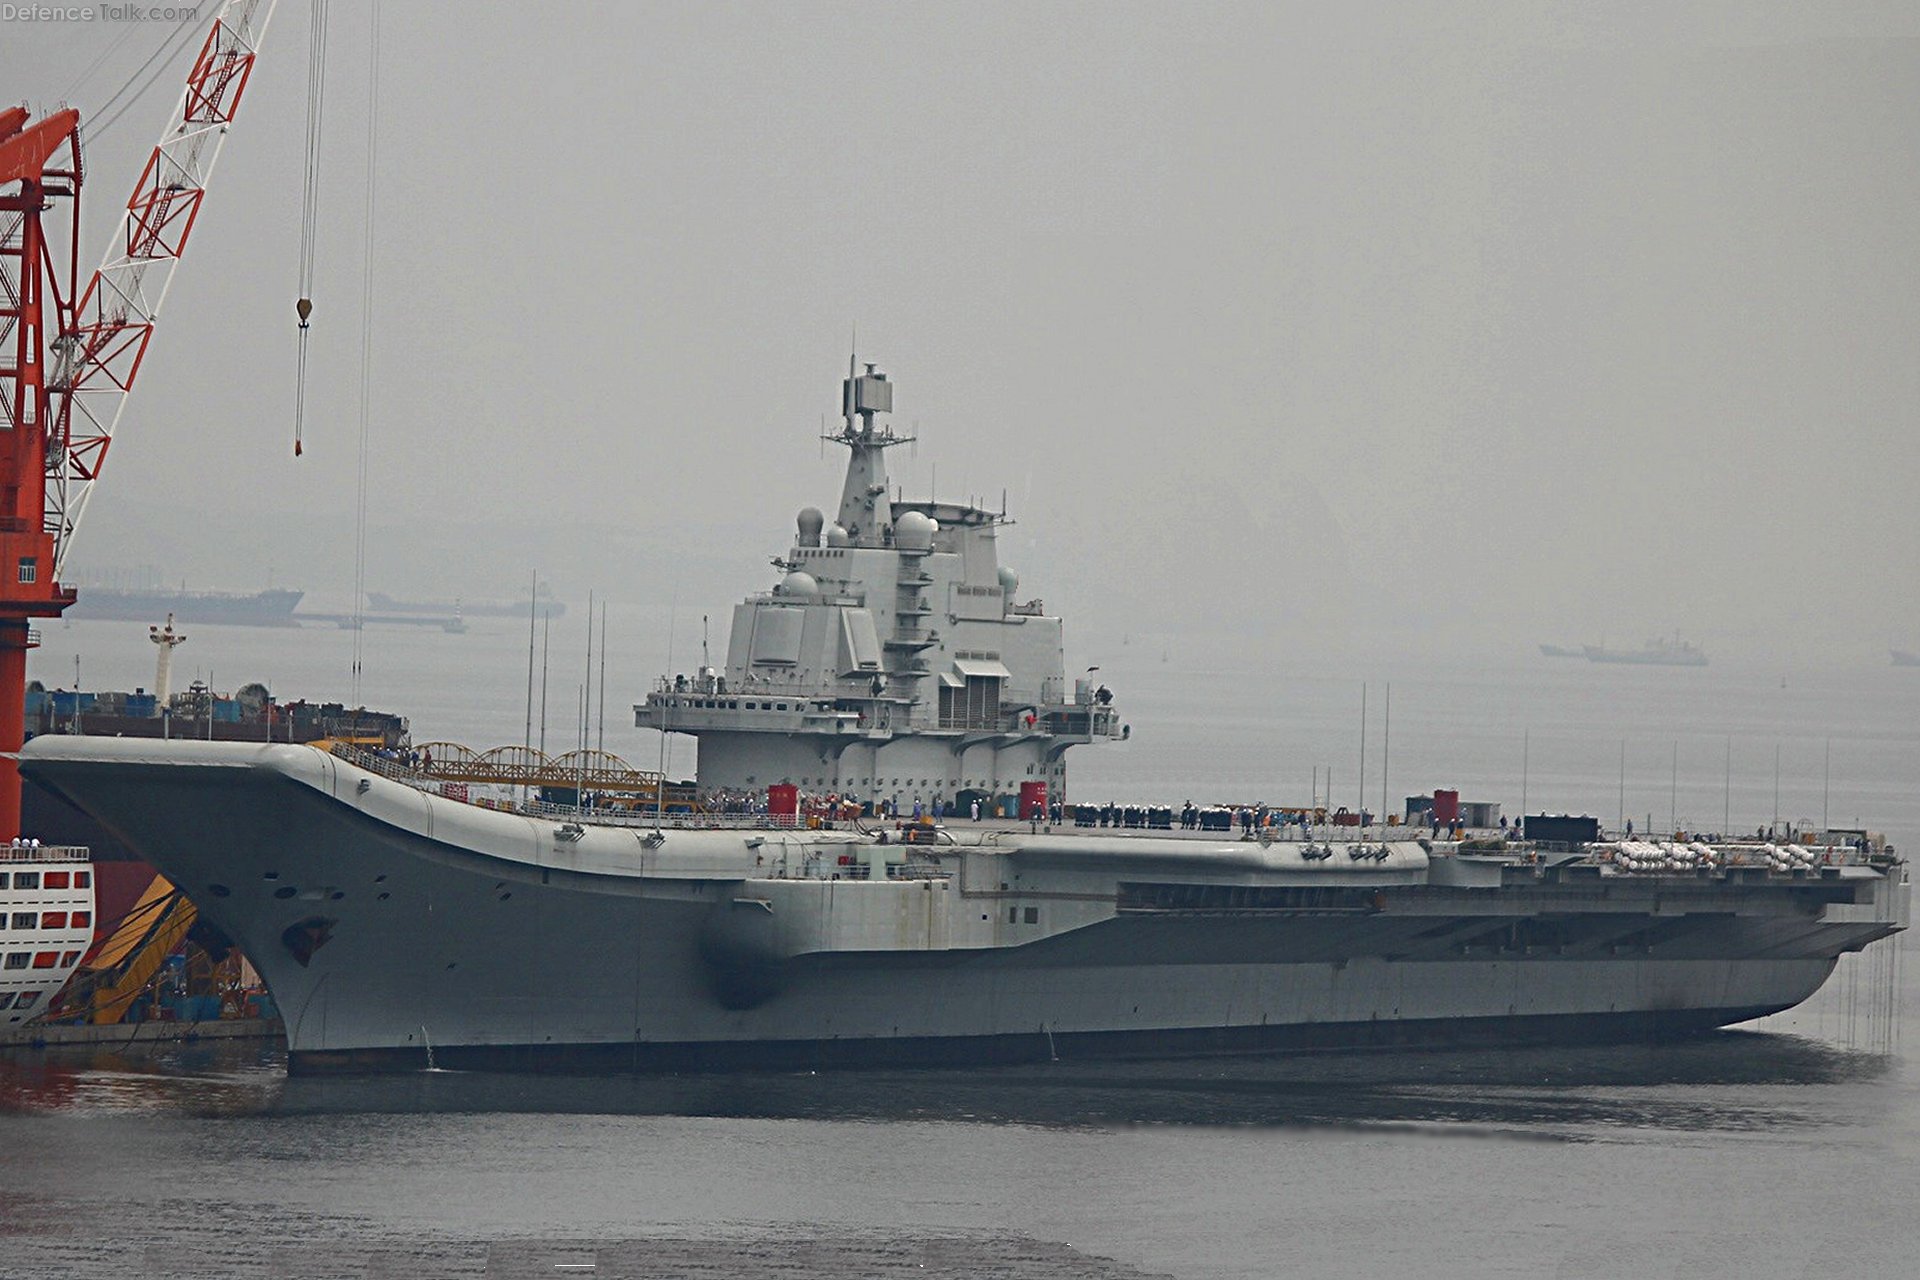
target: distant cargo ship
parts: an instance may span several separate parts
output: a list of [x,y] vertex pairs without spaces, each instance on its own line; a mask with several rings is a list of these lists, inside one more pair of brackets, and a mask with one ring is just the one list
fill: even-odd
[[194,624],[289,627],[298,625],[292,613],[305,594],[301,591],[277,588],[251,593],[98,587],[79,587],[75,604],[67,610],[66,617],[155,623],[170,615],[179,623]]
[[1585,655],[1582,649],[1542,643],[1538,647],[1542,655],[1551,658],[1581,658]]
[[1676,636],[1670,639],[1658,638],[1649,641],[1640,649],[1610,649],[1604,646],[1584,645],[1584,652],[1589,661],[1599,663],[1698,667],[1708,665],[1708,657],[1701,648]]
[[[367,592],[369,609],[376,614],[440,618],[491,616],[526,616],[534,602],[529,600],[468,600],[459,598],[444,600],[403,600],[381,592]],[[566,606],[543,590],[535,597],[542,617],[557,618],[565,614]]]

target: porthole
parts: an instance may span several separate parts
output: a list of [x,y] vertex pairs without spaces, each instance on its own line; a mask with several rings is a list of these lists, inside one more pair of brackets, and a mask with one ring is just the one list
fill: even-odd
[[297,894],[298,890],[292,886],[283,886],[274,890],[273,896],[277,899],[291,899]]
[[263,873],[263,879],[269,881],[274,881],[279,879],[279,872],[270,870]]
[[230,888],[224,884],[214,883],[208,884],[208,891],[214,896],[218,898],[224,898],[229,896],[231,892]]

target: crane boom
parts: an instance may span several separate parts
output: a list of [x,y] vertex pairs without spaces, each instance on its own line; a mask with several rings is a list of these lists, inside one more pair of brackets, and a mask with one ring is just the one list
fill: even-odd
[[227,131],[237,114],[276,0],[226,0],[207,32],[168,126],[151,153],[107,253],[76,307],[73,326],[57,339],[53,378],[57,414],[47,446],[45,524],[54,541],[52,576],[58,580],[150,342],[172,277],[198,216]]
[[59,577],[150,341],[172,274],[195,224],[222,141],[243,97],[275,0],[229,0],[221,6],[194,61],[169,127],[151,154],[102,265],[77,292],[82,167],[79,114],[68,108],[31,122],[24,108],[0,109],[0,841],[18,834],[22,807],[16,756],[24,737],[26,654],[39,640],[32,621],[59,616],[76,598]]

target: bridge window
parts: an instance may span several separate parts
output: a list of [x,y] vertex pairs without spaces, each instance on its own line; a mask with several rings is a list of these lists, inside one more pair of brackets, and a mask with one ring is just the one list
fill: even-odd
[[24,929],[33,929],[37,927],[38,917],[36,912],[15,912],[12,916],[12,928],[17,930]]
[[22,871],[13,873],[12,885],[14,889],[38,889],[40,885],[40,873]]
[[30,957],[29,953],[21,951],[7,953],[4,963],[4,968],[9,971],[28,968]]

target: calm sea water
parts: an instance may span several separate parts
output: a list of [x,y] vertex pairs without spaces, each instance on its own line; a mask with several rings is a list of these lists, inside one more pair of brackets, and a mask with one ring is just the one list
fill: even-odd
[[[595,1079],[434,1073],[342,1080],[287,1079],[278,1051],[247,1045],[0,1055],[0,1276],[688,1275],[1730,1277],[1920,1275],[1920,1064],[1901,1031],[1920,999],[1914,968],[1885,943],[1846,964],[1814,1001],[1765,1023],[1678,1045],[892,1073]],[[1380,806],[1383,745],[1389,798],[1443,787],[1521,807],[1702,828],[1855,820],[1920,848],[1920,671],[1636,670],[1517,657],[1510,664],[1349,670],[1244,659],[1204,664],[1130,647],[1101,666],[1135,726],[1127,744],[1075,753],[1078,798],[1300,800],[1330,764],[1335,803],[1360,803],[1360,680],[1369,680],[1365,803]],[[519,739],[525,719],[525,632],[482,623],[466,636],[368,633],[364,700],[413,715],[416,737],[489,745]],[[283,696],[343,696],[350,635],[203,628],[189,642],[221,688],[263,677]],[[88,688],[150,683],[152,658],[137,627],[82,622],[50,629],[33,673],[65,686],[77,650]],[[658,748],[617,713],[645,684],[611,666],[607,748],[653,764]],[[574,737],[579,681],[549,674],[549,745]]]

